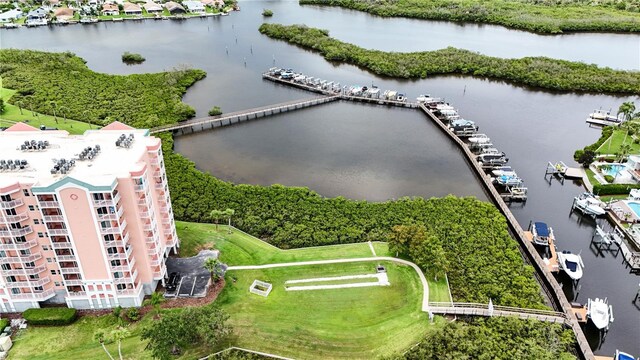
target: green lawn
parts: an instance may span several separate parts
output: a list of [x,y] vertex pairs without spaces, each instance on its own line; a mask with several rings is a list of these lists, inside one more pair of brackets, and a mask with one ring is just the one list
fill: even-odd
[[631,154],[640,154],[640,144],[634,144],[632,136],[625,136],[626,130],[614,130],[612,134],[597,150],[599,153],[606,154],[616,154],[620,148],[623,144],[627,144],[631,146]]
[[46,115],[31,111],[27,109],[21,109],[11,103],[10,99],[16,91],[4,88],[0,88],[0,96],[5,102],[5,112],[0,115],[0,126],[4,127],[8,127],[17,122],[21,121],[38,128],[42,125],[49,127],[54,127],[61,130],[65,130],[72,134],[82,134],[86,130],[92,128],[97,129],[96,125],[69,119],[64,120],[64,117],[59,115],[64,114],[63,106],[60,106],[61,110],[57,117],[57,122],[55,116]]
[[429,284],[429,302],[450,302],[451,300],[449,289],[447,282],[445,278],[440,278],[437,280],[428,277],[427,280]]
[[[286,292],[283,284],[287,280],[321,277],[365,274],[374,272],[375,263],[357,263],[308,266],[255,270],[230,271],[227,276],[227,285],[217,301],[231,316],[236,338],[233,345],[295,358],[363,358],[370,359],[401,352],[419,341],[426,333],[430,327],[427,314],[421,311],[422,287],[415,271],[410,267],[382,261],[387,270],[391,286]],[[272,293],[266,298],[247,292],[254,279],[270,282],[273,286]],[[235,277],[237,282],[230,281],[230,277]]]
[[176,227],[181,243],[180,255],[186,257],[196,255],[199,250],[206,248],[214,248],[221,251],[221,261],[229,265],[254,265],[274,263],[294,262],[331,259],[369,257],[373,256],[367,243],[360,243],[286,250],[282,250],[256,238],[234,229],[232,234],[228,234],[227,227],[221,225],[217,232],[214,224],[207,224],[184,222],[176,222]]
[[598,184],[600,184],[600,182],[596,179],[595,174],[590,168],[585,169],[585,171],[587,175],[587,177],[592,186]]
[[388,256],[395,257],[395,254],[391,254],[389,250],[388,244],[385,242],[372,242],[375,251],[377,256]]
[[287,288],[291,287],[306,286],[313,286],[336,285],[352,284],[365,283],[374,283],[378,282],[378,278],[369,277],[371,278],[344,279],[331,280],[321,281],[315,281],[300,283],[294,283],[286,284]]

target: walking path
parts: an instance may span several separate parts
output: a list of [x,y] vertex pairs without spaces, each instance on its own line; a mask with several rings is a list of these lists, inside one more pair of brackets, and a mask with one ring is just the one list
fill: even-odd
[[229,266],[226,271],[241,270],[255,270],[275,268],[297,266],[320,265],[328,264],[360,262],[383,261],[389,261],[410,266],[416,271],[422,283],[424,291],[423,294],[422,311],[427,312],[429,311],[429,290],[428,283],[421,269],[415,264],[405,260],[392,257],[368,257],[366,258],[340,259],[297,262],[257,265]]
[[377,256],[377,255],[371,241],[369,241],[368,244],[370,248],[373,255],[373,256]]

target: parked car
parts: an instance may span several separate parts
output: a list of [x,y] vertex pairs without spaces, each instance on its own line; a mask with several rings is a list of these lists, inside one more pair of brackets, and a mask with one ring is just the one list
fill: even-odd
[[176,290],[181,278],[181,274],[178,272],[172,272],[169,276],[165,284],[165,289],[168,291],[172,292]]

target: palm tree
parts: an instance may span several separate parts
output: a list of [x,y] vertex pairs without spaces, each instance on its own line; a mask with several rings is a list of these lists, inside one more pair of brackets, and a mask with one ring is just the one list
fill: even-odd
[[220,279],[217,271],[220,265],[220,262],[215,258],[207,258],[203,264],[204,268],[208,270],[214,282]]
[[224,215],[228,218],[228,223],[229,229],[228,227],[228,232],[231,233],[231,217],[235,214],[235,210],[233,209],[228,208],[224,211]]
[[624,115],[624,120],[627,121],[631,119],[636,109],[634,102],[630,101],[629,101],[622,103],[619,108],[617,115],[622,114]]
[[215,222],[216,226],[216,232],[218,229],[218,223],[220,219],[224,218],[225,214],[226,213],[220,210],[212,210],[210,213],[210,219]]
[[621,162],[622,162],[631,151],[631,145],[629,144],[625,144],[621,145],[617,154],[618,156],[618,161]]
[[123,360],[123,358],[121,350],[121,342],[130,335],[130,334],[129,330],[123,327],[119,327],[117,328],[111,332],[111,336],[118,344],[118,348],[119,360]]
[[100,343],[103,349],[108,356],[110,360],[115,360],[108,350],[105,345],[105,342],[108,340],[103,330],[100,330],[94,334],[94,340]]

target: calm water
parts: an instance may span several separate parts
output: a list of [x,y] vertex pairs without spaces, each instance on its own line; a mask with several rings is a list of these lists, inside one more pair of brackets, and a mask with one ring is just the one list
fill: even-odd
[[[614,308],[616,319],[597,354],[610,355],[617,348],[640,355],[640,309],[632,303],[640,278],[625,271],[619,258],[596,256],[589,247],[593,224],[569,213],[573,196],[583,190],[573,183],[548,182],[543,175],[547,161],[563,160],[569,164],[574,150],[594,141],[600,132],[587,127],[583,117],[594,108],[615,108],[628,98],[593,95],[555,94],[517,87],[500,82],[458,77],[434,78],[417,81],[400,81],[377,78],[353,66],[329,64],[315,54],[261,36],[256,29],[262,21],[261,8],[268,7],[275,11],[274,22],[292,23],[301,22],[328,29],[338,38],[364,46],[399,51],[435,49],[450,45],[476,50],[490,55],[514,57],[529,55],[545,55],[573,60],[583,60],[613,67],[639,69],[638,35],[583,34],[546,37],[490,26],[466,25],[398,19],[383,19],[356,12],[327,8],[301,7],[291,2],[241,2],[242,11],[228,17],[182,21],[156,21],[0,31],[0,46],[74,52],[86,59],[90,67],[97,71],[121,74],[158,71],[185,64],[208,71],[208,77],[191,88],[184,98],[203,117],[211,106],[218,105],[226,112],[308,97],[308,93],[260,80],[260,73],[274,64],[294,68],[314,76],[339,81],[343,84],[377,85],[383,88],[401,89],[413,97],[425,92],[448,98],[466,118],[475,120],[501,150],[505,151],[529,190],[529,202],[512,206],[514,213],[524,227],[532,220],[546,221],[555,229],[559,248],[582,252],[586,269],[576,301],[585,302],[588,297],[608,297]],[[335,103],[219,130],[176,138],[176,148],[197,162],[198,167],[226,180],[262,184],[279,183],[310,187],[324,195],[381,200],[407,195],[438,196],[445,194],[484,196],[458,151],[421,115],[414,111],[341,103]],[[148,59],[143,65],[124,66],[119,59],[124,51],[140,52]],[[586,330],[590,338],[593,333],[590,325]]]

